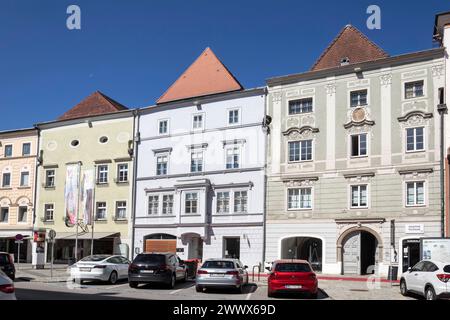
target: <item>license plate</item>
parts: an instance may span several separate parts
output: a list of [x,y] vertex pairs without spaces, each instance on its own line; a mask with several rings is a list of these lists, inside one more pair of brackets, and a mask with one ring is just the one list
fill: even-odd
[[78,269],[82,272],[90,272],[91,270],[91,268],[80,268]]
[[224,277],[225,275],[226,274],[221,274],[217,273],[215,274],[211,274],[210,273],[211,277]]
[[141,270],[141,273],[153,274],[154,272],[154,270]]
[[300,285],[285,285],[285,288],[290,289],[300,289],[303,287]]

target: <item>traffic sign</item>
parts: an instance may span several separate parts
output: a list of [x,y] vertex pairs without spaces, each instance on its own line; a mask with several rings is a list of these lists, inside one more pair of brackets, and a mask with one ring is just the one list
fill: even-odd
[[17,234],[15,237],[16,240],[19,241],[23,240],[23,238],[24,238],[22,234]]
[[16,240],[15,243],[17,244],[21,244],[24,242],[21,240]]
[[55,230],[51,229],[50,231],[49,229],[49,237],[51,240],[55,239],[56,235],[56,234]]

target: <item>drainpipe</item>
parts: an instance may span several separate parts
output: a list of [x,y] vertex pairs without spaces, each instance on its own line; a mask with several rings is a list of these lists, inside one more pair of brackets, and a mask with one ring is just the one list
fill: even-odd
[[440,193],[441,215],[441,237],[444,238],[445,236],[445,191],[444,184],[445,186],[444,169],[444,119],[447,112],[447,107],[444,101],[444,88],[439,88],[439,103],[437,107],[437,110],[440,116]]
[[[263,209],[263,240],[262,263],[262,269],[264,270],[265,266],[266,254],[266,229],[267,209],[267,198],[266,200],[267,194],[267,163],[268,141],[268,136],[270,133],[269,127],[267,127],[264,138],[264,176]],[[267,97],[268,91],[266,86],[264,94],[264,119],[267,112]],[[263,127],[265,124],[263,122]]]
[[135,243],[134,239],[135,237],[135,233],[136,199],[137,179],[138,159],[138,145],[140,142],[139,121],[140,119],[139,109],[133,111],[134,122],[133,123],[134,156],[133,161],[133,181],[132,186],[131,219],[130,224],[131,222],[131,249],[132,251],[130,256],[130,260],[133,260],[135,252],[135,248],[134,247]]
[[37,131],[37,139],[36,152],[35,165],[34,180],[33,201],[32,199],[33,205],[32,228],[30,244],[31,246],[31,257],[32,267],[33,265],[33,249],[37,248],[33,248],[34,238],[34,234],[36,223],[37,211],[38,203],[37,199],[38,185],[39,180],[38,178],[39,174],[38,171],[41,164],[42,159],[40,155],[40,131],[39,127],[35,125],[34,127]]

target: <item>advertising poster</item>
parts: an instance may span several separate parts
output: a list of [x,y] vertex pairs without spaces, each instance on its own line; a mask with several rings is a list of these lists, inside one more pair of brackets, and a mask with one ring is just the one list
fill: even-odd
[[80,164],[72,164],[67,166],[66,174],[65,191],[65,211],[67,220],[67,224],[74,225],[76,224],[77,214],[79,207],[78,200],[79,202],[79,184]]
[[93,211],[93,204],[94,182],[94,169],[86,170],[83,173],[81,185],[81,212],[83,221],[85,225],[90,225],[92,221]]
[[431,260],[447,262],[450,261],[450,238],[423,238],[422,241],[422,259],[431,259]]

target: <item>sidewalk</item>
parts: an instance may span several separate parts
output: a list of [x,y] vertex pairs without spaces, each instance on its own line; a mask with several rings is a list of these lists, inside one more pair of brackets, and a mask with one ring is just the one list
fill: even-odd
[[50,264],[46,264],[43,269],[37,269],[33,268],[31,264],[27,264],[21,263],[19,267],[16,263],[16,277],[17,281],[22,281],[45,282],[64,282],[68,280],[69,275],[68,266],[65,264],[54,264],[52,273]]

